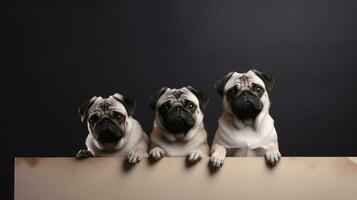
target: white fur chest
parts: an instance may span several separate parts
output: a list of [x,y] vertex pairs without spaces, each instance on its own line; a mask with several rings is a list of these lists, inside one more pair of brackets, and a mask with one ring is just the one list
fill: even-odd
[[[202,132],[198,131],[197,133],[194,134],[194,137],[188,140],[184,141],[170,141],[166,139],[163,139],[163,134],[159,132],[161,131],[154,131],[151,136],[151,140],[161,148],[164,150],[168,157],[169,156],[185,156],[195,149],[200,145],[205,142],[206,142],[206,132]],[[194,131],[196,132],[196,130],[192,130]]]
[[223,145],[227,148],[255,149],[259,148],[263,148],[272,144],[276,138],[276,133],[272,121],[267,121],[261,125],[263,126],[257,129],[250,125],[242,127],[238,127],[233,124],[229,124],[224,120],[219,120],[219,127],[217,131],[216,138]]

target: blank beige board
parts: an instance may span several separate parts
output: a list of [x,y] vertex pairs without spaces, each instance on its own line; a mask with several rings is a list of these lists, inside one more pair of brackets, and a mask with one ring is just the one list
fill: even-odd
[[192,166],[187,165],[184,158],[165,158],[155,163],[145,160],[133,167],[126,165],[123,158],[91,158],[87,160],[78,161],[73,158],[15,158],[15,200],[128,200],[149,199],[160,200],[180,200],[201,199],[208,200],[277,199],[350,199],[357,200],[357,158],[348,157],[284,157],[277,167],[272,169],[266,166],[263,158],[227,158],[222,169],[215,172],[211,171],[208,166],[208,159],[204,159]]

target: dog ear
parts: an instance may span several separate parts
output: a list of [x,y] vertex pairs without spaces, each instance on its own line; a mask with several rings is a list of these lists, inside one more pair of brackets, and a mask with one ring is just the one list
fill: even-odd
[[157,110],[156,109],[156,106],[157,102],[160,97],[168,88],[169,87],[162,87],[158,92],[151,96],[148,102],[148,104],[153,111]]
[[116,100],[123,104],[129,116],[133,116],[135,111],[136,106],[136,102],[133,98],[119,94],[120,93],[116,93],[112,95]]
[[224,90],[224,88],[228,80],[230,79],[234,72],[230,72],[221,79],[219,80],[215,83],[215,87],[217,91],[220,96],[223,96]]
[[271,91],[275,83],[275,78],[269,75],[263,73],[257,70],[253,69],[252,71],[260,78],[262,79],[268,91]]
[[191,86],[187,86],[186,88],[190,91],[198,98],[200,106],[200,108],[203,112],[204,109],[207,105],[209,101],[209,98],[203,94],[198,90]]
[[92,98],[88,100],[81,104],[78,110],[79,112],[80,118],[81,116],[81,120],[83,123],[86,119],[87,120],[88,109],[90,108],[97,99],[98,98],[97,96],[93,96]]

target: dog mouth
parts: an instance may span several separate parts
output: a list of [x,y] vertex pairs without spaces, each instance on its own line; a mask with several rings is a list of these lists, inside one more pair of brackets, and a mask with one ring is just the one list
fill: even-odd
[[257,117],[261,111],[263,107],[263,105],[260,101],[260,100],[257,96],[249,94],[250,93],[246,93],[239,96],[233,101],[231,103],[232,112],[239,118],[242,119],[253,119]]
[[176,108],[171,111],[168,112],[164,115],[162,117],[164,127],[170,132],[174,134],[178,138],[182,137],[194,126],[195,122],[195,121],[191,114],[184,110],[180,108]]
[[99,124],[95,126],[94,136],[97,141],[103,144],[115,144],[124,136],[123,132],[124,133],[120,128],[119,126],[107,119],[104,120]]
[[170,120],[166,121],[165,126],[169,131],[177,135],[178,137],[180,134],[181,133],[187,133],[192,127],[192,125],[186,121],[186,120],[181,117],[177,117],[176,119],[172,120]]
[[102,132],[98,134],[97,138],[96,138],[98,142],[105,144],[114,144],[118,143],[118,141],[123,137],[120,135],[118,135],[108,131],[106,132]]

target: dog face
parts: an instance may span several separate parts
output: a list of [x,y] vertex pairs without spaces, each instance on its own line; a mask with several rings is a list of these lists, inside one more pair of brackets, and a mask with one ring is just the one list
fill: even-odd
[[238,118],[243,120],[248,119],[254,119],[262,110],[264,106],[269,104],[268,92],[272,89],[275,80],[271,77],[256,70],[249,70],[248,72],[244,73],[231,72],[222,79],[216,82],[215,86],[219,94],[223,97],[223,101],[224,109],[228,112],[234,114]]
[[202,111],[208,103],[208,98],[196,89],[190,86],[189,86],[178,89],[173,89],[165,87],[163,88],[157,93],[151,97],[149,104],[151,108],[155,111],[156,115],[156,120],[160,126],[167,130],[167,134],[171,134],[176,138],[182,138],[196,125],[202,123],[203,119],[203,115]]
[[106,146],[116,146],[120,141],[125,139],[131,124],[130,121],[135,108],[135,101],[129,97],[125,97],[117,93],[107,98],[94,97],[82,104],[79,109],[79,113],[81,117],[82,121],[86,121],[90,134],[92,134],[94,139],[100,144]]

